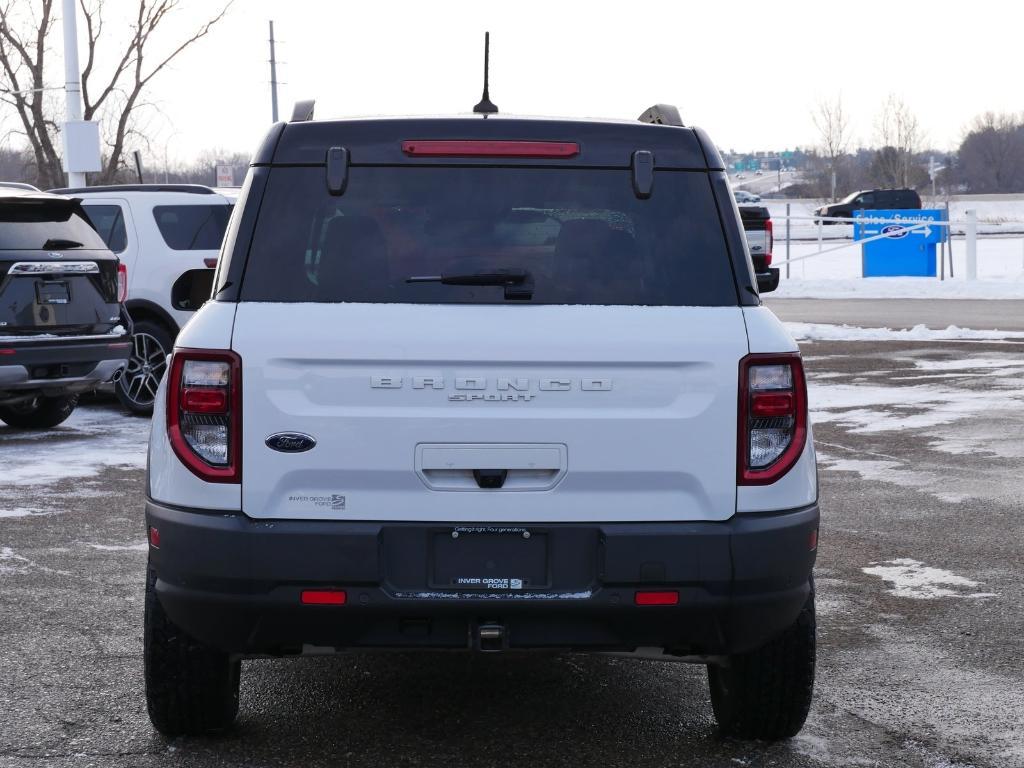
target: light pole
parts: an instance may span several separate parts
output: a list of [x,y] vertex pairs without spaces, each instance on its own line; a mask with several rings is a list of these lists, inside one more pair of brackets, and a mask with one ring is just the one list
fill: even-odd
[[[66,117],[65,132],[69,131],[69,123],[82,121],[81,88],[81,79],[78,56],[76,8],[76,0],[63,0],[63,21],[66,92]],[[84,187],[86,183],[86,173],[74,170],[76,166],[75,158],[65,156],[65,164],[68,169],[68,183],[70,187]],[[70,156],[74,146],[73,142],[65,141],[65,154]]]

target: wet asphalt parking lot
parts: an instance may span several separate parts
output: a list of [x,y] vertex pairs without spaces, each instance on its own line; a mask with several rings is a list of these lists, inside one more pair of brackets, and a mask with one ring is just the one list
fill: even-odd
[[712,719],[703,667],[579,656],[539,657],[386,654],[244,662],[240,714],[235,728],[223,738],[167,740],[152,731],[144,710],[141,648],[145,546],[142,516],[146,422],[122,415],[113,402],[82,406],[65,426],[44,435],[0,428],[0,767],[17,766],[616,766],[1024,766],[1024,566],[1021,555],[1024,532],[1024,343],[815,342],[803,345],[811,384],[810,398],[821,465],[822,528],[817,573],[819,640],[818,678],[812,712],[803,733],[787,743],[765,744],[720,739]]

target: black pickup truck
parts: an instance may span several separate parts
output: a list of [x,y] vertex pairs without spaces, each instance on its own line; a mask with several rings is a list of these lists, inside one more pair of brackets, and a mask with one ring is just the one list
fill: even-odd
[[79,395],[117,378],[123,371],[131,348],[130,321],[121,306],[125,276],[116,258],[96,232],[77,199],[30,190],[0,186],[0,420],[15,428],[40,429],[52,427],[66,420],[76,406]]
[[779,278],[779,270],[771,267],[773,243],[773,227],[769,211],[766,207],[754,205],[739,205],[739,209],[749,250],[753,263],[761,292],[776,289]]

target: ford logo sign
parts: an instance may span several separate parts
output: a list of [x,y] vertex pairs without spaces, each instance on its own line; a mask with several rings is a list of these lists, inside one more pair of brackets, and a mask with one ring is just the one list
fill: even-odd
[[285,432],[274,434],[266,438],[265,443],[271,449],[276,451],[290,453],[296,453],[308,451],[315,447],[317,441],[312,437],[303,433]]
[[882,228],[881,233],[891,239],[901,239],[905,237],[909,234],[910,230],[903,226],[898,224],[891,224]]

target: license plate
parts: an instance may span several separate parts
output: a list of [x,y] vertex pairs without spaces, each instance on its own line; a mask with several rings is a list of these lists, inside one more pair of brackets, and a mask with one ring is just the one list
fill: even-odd
[[65,281],[37,281],[36,286],[37,302],[40,304],[68,304],[70,301],[70,292],[68,283]]
[[436,588],[475,590],[495,592],[514,592],[549,588],[547,535],[520,528],[465,526],[434,534],[433,545],[432,586]]

